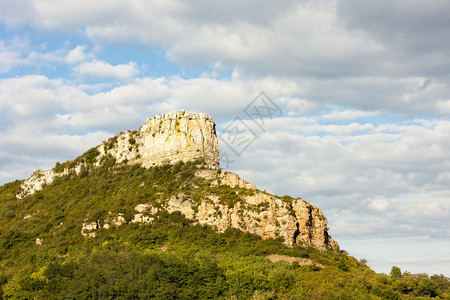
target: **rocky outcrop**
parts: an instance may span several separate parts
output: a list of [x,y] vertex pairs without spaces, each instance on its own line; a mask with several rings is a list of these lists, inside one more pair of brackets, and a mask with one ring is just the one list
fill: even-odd
[[301,201],[292,201],[292,207],[298,222],[298,232],[296,236],[297,243],[301,243],[313,246],[319,249],[323,249],[329,246],[333,249],[338,249],[339,247],[336,241],[333,240],[328,234],[327,220],[324,216],[320,208],[315,207],[303,200]]
[[287,246],[292,246],[296,244],[307,246],[313,246],[321,250],[332,249],[336,250],[340,247],[328,234],[327,221],[320,209],[301,199],[294,199],[290,201],[285,201],[277,197],[261,192],[256,192],[252,195],[243,196],[243,200],[230,207],[217,196],[212,194],[199,203],[192,200],[182,194],[172,197],[164,204],[164,208],[170,212],[179,211],[188,218],[201,225],[208,225],[214,227],[217,231],[222,232],[231,227],[255,234],[265,238],[282,239]]
[[98,221],[89,222],[88,223],[86,219],[85,221],[82,225],[81,234],[84,236],[95,237],[96,235],[96,230],[100,228],[99,227]]
[[111,213],[113,212],[108,212],[108,216],[104,221],[103,227],[104,229],[108,229],[112,227],[113,226],[117,228],[118,227],[121,225],[126,223],[126,221],[124,217],[123,218],[123,213],[120,213],[115,216]]
[[[25,196],[30,195],[42,189],[44,186],[52,184],[56,177],[67,175],[69,172],[68,168],[63,171],[64,172],[58,173],[53,170],[38,170],[33,173],[32,176],[24,181],[21,186],[22,191],[15,196],[20,199]],[[81,172],[82,167],[84,167],[84,164],[80,164],[71,169],[77,174]]]
[[56,173],[52,170],[39,170],[35,172],[34,172],[31,177],[24,181],[21,186],[22,190],[17,196],[19,199],[27,195],[32,194],[39,190],[42,190],[43,187],[52,183],[55,177]]
[[145,167],[150,167],[167,163],[171,164],[181,161],[186,162],[200,158],[204,159],[207,165],[211,168],[219,168],[219,158],[218,143],[213,119],[206,114],[200,113],[191,113],[183,111],[179,111],[157,116],[147,120],[138,131],[129,131],[123,132],[111,140],[99,146],[100,158],[108,154],[115,158],[117,162],[121,162],[126,161],[130,163],[138,163]]
[[137,211],[137,212],[134,216],[134,217],[131,221],[131,223],[143,223],[147,224],[152,222],[155,218],[149,215],[149,214],[153,215],[157,213],[158,212],[158,208],[152,206],[147,204],[140,204],[135,207],[135,211]]
[[214,170],[206,169],[202,169],[196,171],[195,175],[199,177],[203,178],[209,181],[211,181],[211,185],[214,186],[225,185],[233,188],[238,187],[252,190],[256,190],[256,186],[253,184],[246,181],[242,179],[236,174],[231,172],[223,171],[218,172]]

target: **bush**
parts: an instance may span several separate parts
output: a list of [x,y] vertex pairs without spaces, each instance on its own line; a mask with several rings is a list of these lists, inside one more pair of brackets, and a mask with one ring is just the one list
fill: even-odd
[[267,277],[269,284],[269,285],[273,290],[283,292],[287,291],[291,286],[295,284],[296,279],[294,273],[290,270],[287,269],[280,266],[277,266],[277,267],[270,271]]
[[391,269],[390,273],[390,277],[395,279],[396,278],[402,277],[401,276],[401,269],[399,267],[395,266],[394,265]]
[[100,154],[96,147],[90,149],[82,155],[82,156],[87,164],[89,165],[93,165],[95,162],[98,155]]
[[44,195],[43,195],[42,191],[38,190],[39,191],[36,191],[33,195],[34,200],[38,202],[43,200],[44,199]]
[[2,209],[1,214],[5,219],[9,220],[13,219],[16,215],[16,210],[18,206],[16,202],[11,202],[6,204],[5,204]]
[[6,249],[9,249],[24,242],[29,238],[27,234],[23,232],[18,230],[13,229],[8,231],[3,235],[2,240],[2,247]]
[[434,281],[429,278],[421,278],[418,283],[417,290],[418,294],[422,296],[436,297],[438,295],[437,290],[438,289],[437,285]]

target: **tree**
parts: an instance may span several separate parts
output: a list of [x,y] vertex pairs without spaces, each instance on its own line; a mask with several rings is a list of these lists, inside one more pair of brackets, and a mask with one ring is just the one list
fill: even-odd
[[437,285],[432,279],[428,278],[421,278],[418,284],[417,291],[420,294],[418,295],[425,296],[435,297],[438,295],[437,292],[438,287]]
[[395,279],[396,278],[400,278],[401,276],[401,269],[399,267],[395,266],[394,266],[391,268],[390,277]]

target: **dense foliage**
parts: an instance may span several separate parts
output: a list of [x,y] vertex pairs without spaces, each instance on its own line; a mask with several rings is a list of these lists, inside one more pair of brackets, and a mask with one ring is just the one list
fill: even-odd
[[[231,228],[223,233],[216,233],[211,227],[195,225],[179,213],[169,214],[161,210],[153,223],[144,225],[130,223],[108,229],[98,229],[96,238],[81,236],[82,222],[103,220],[109,212],[122,213],[128,222],[132,219],[136,204],[149,203],[156,206],[181,191],[193,199],[201,199],[207,193],[214,192],[230,207],[240,200],[240,196],[251,191],[223,186],[211,187],[205,180],[194,176],[194,172],[202,165],[198,162],[160,166],[148,169],[116,163],[111,159],[105,159],[99,167],[93,167],[93,157],[97,154],[92,150],[77,160],[85,162],[85,168],[78,175],[73,172],[58,178],[43,190],[21,199],[14,197],[20,189],[20,180],[0,187],[0,298],[9,299],[256,299],[393,299],[421,297],[450,298],[449,280],[441,275],[409,274],[394,267],[390,275],[378,274],[343,252],[321,252],[311,248],[287,247],[277,240],[263,240],[257,236]],[[301,265],[296,261],[289,263],[285,261],[273,263],[266,258],[270,253],[311,259],[314,265]],[[61,171],[72,162],[56,165]],[[36,239],[43,243],[37,245]]]

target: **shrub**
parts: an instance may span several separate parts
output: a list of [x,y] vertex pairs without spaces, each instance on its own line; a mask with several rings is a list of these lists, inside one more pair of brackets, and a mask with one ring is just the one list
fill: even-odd
[[396,278],[402,277],[401,276],[401,269],[399,267],[395,266],[394,265],[391,269],[390,273],[390,277],[395,279]]
[[100,154],[96,147],[90,149],[82,155],[82,156],[87,164],[89,165],[93,165],[94,164],[97,157]]
[[38,202],[38,201],[42,201],[44,199],[44,195],[43,195],[42,191],[36,191],[33,195],[34,200]]
[[6,249],[9,249],[24,242],[29,238],[27,234],[21,231],[14,229],[8,231],[3,235],[2,240],[2,247]]
[[436,283],[432,280],[429,278],[421,278],[418,283],[417,290],[418,294],[422,296],[436,297],[438,295],[437,291],[438,287]]

